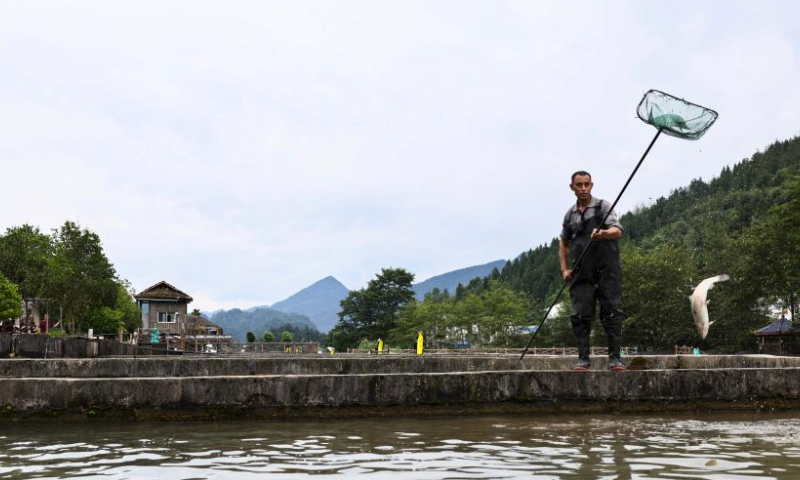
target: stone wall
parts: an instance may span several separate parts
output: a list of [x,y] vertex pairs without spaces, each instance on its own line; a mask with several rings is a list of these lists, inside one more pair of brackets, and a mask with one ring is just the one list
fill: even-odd
[[60,338],[43,335],[14,335],[7,333],[0,333],[0,358],[6,358],[10,356],[32,358],[92,358],[100,356],[114,356],[137,355],[137,348],[133,345],[121,343],[114,340],[106,340],[70,337]]
[[[327,375],[420,374],[454,372],[505,371],[523,370],[538,371],[568,371],[575,362],[575,358],[559,356],[528,356],[522,361],[516,356],[480,355],[417,356],[413,355],[334,355],[276,356],[234,356],[190,355],[129,358],[43,359],[13,359],[0,362],[0,378],[101,378],[225,376],[298,375]],[[754,355],[686,356],[663,355],[659,356],[637,356],[635,361],[629,363],[629,370],[761,369],[777,369],[800,368],[800,357],[779,357]],[[592,368],[599,373],[604,370],[606,358],[594,358]]]
[[19,417],[68,413],[155,418],[218,418],[222,416],[271,416],[319,414],[334,415],[370,412],[379,415],[392,411],[455,413],[468,409],[489,407],[506,411],[522,410],[532,412],[602,411],[609,412],[752,408],[800,408],[800,358],[753,356],[683,356],[635,357],[626,372],[609,372],[600,358],[591,372],[573,372],[569,369],[575,358],[551,357],[528,357],[522,362],[516,357],[481,356],[423,357],[408,356],[358,357],[317,356],[312,358],[222,358],[188,357],[38,360],[34,359],[0,359],[0,410],[3,415]]

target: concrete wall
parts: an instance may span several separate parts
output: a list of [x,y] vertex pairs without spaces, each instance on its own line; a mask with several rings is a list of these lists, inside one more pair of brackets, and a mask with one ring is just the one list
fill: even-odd
[[[283,356],[193,356],[185,355],[136,358],[44,359],[12,359],[0,360],[0,378],[34,378],[39,377],[96,378],[168,377],[213,376],[288,375],[396,374],[410,374],[516,370],[559,371],[569,370],[575,362],[575,357],[547,356],[527,356],[522,362],[515,356],[473,355],[431,356],[393,355],[377,356],[325,355]],[[755,355],[743,356],[638,356],[628,370],[729,369],[771,369],[800,368],[800,357],[779,357]],[[605,358],[594,358],[593,370],[602,371],[605,367]]]
[[106,340],[79,338],[73,337],[57,338],[44,335],[36,335],[0,333],[0,358],[12,356],[34,358],[79,358],[105,356],[146,354],[148,352],[141,352],[133,345],[118,342],[114,340]]
[[266,359],[174,358],[55,360],[0,360],[0,410],[11,416],[73,412],[101,412],[136,416],[144,412],[175,418],[202,412],[216,419],[222,411],[227,415],[302,415],[322,409],[329,415],[371,410],[375,414],[385,414],[390,409],[452,413],[468,408],[487,406],[511,412],[521,408],[527,411],[654,411],[695,409],[768,408],[800,408],[800,358],[746,356],[694,357],[642,357],[646,369],[612,373],[602,367],[587,373],[569,371],[574,358],[527,358],[523,364],[514,357],[401,357],[343,358],[331,357]]

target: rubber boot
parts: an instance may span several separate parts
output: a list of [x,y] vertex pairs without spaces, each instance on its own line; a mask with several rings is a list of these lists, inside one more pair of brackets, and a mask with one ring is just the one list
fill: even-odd
[[575,336],[578,353],[578,361],[573,370],[578,371],[588,371],[591,365],[590,358],[590,323],[582,319],[578,318],[572,320],[573,332]]
[[621,325],[618,323],[613,321],[605,322],[604,327],[608,336],[608,345],[609,369],[613,371],[619,371],[624,370],[624,366],[621,360],[621,345],[622,341],[621,336]]

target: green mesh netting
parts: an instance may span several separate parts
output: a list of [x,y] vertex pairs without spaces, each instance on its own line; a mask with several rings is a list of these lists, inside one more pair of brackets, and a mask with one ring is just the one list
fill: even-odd
[[697,140],[708,130],[718,117],[718,112],[686,101],[657,90],[650,90],[643,97],[637,108],[637,115],[642,121],[662,130],[665,134],[684,139]]

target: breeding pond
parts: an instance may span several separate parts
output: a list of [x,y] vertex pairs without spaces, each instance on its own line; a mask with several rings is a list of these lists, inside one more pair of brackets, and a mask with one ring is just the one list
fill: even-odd
[[44,478],[51,479],[193,479],[467,479],[779,479],[800,478],[800,414],[717,414],[709,415],[648,417],[636,416],[499,416],[428,418],[348,419],[317,421],[279,421],[117,424],[7,424],[0,427],[0,479]]

